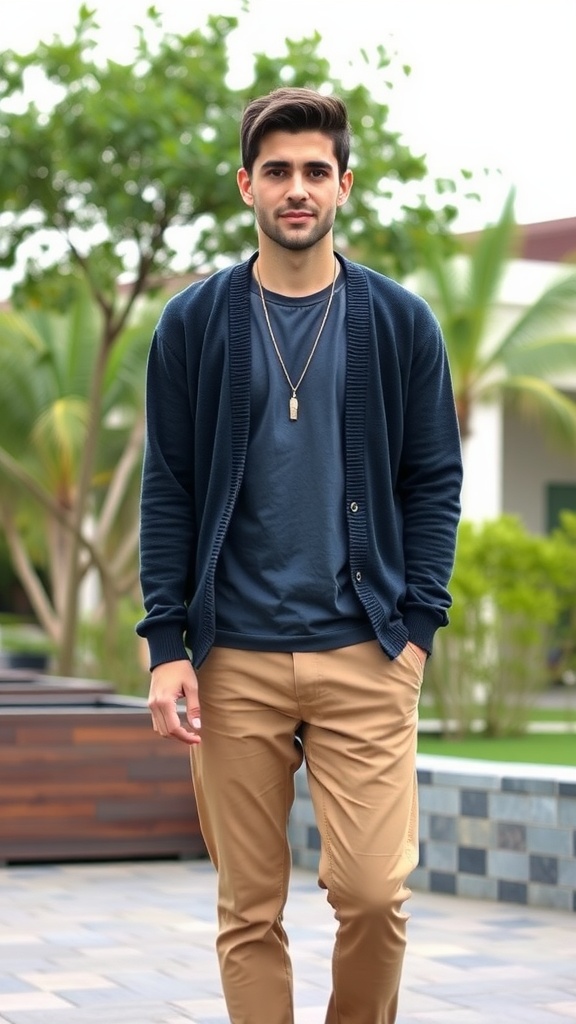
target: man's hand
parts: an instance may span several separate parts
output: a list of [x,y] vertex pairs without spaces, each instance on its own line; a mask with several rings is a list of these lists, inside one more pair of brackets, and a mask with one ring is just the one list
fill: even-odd
[[[158,665],[152,672],[148,704],[152,717],[154,730],[161,736],[166,738],[171,737],[190,745],[200,743],[201,739],[200,733],[201,725],[197,678],[190,662],[185,659]],[[177,701],[184,698],[186,705],[186,717],[188,726],[183,725],[178,714]]]

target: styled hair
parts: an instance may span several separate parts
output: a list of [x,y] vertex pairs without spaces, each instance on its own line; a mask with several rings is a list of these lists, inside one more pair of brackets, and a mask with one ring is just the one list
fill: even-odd
[[241,125],[241,144],[242,166],[251,175],[264,136],[275,131],[294,133],[305,131],[320,131],[331,138],[341,178],[347,168],[350,151],[350,129],[346,107],[342,100],[333,95],[325,96],[312,89],[293,87],[282,87],[250,102],[244,112]]

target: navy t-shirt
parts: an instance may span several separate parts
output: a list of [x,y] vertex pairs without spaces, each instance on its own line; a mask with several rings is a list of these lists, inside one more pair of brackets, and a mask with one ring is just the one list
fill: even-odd
[[[299,404],[297,421],[289,420],[290,389],[268,331],[256,282],[251,291],[252,335],[251,422],[245,474],[233,517],[219,558],[216,575],[216,645],[246,649],[288,651],[326,650],[373,639],[374,634],[350,580],[345,512],[344,465],[344,406],[346,363],[345,286],[343,276],[337,281],[332,306],[317,348],[297,394]],[[330,287],[306,297],[288,297],[264,291],[273,332],[291,380],[297,383],[316,338],[330,294]]]

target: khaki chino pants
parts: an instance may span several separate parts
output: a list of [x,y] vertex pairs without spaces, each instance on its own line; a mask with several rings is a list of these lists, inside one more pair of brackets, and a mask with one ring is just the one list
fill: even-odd
[[232,1024],[294,1024],[292,972],[282,917],[288,891],[291,858],[287,835],[288,818],[294,797],[294,775],[304,756],[321,844],[319,878],[338,922],[332,965],[332,989],[325,1024],[393,1024],[396,1017],[407,917],[401,906],[410,893],[404,882],[417,862],[417,801],[415,763],[418,701],[423,671],[417,655],[409,646],[392,662],[375,641],[330,651],[302,653],[267,653],[214,648],[198,672],[202,718],[202,743],[192,749],[192,770],[200,821],[207,848],[218,873],[218,952],[223,988]]

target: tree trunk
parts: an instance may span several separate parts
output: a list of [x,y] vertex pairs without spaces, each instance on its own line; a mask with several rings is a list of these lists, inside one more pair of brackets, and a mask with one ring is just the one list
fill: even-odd
[[58,656],[58,672],[64,676],[74,675],[78,622],[78,598],[83,569],[81,562],[82,547],[80,539],[83,525],[87,512],[87,507],[96,458],[102,407],[103,384],[107,360],[113,340],[112,332],[108,328],[104,333],[93,371],[89,400],[88,419],[83,456],[72,518],[74,529],[72,534],[65,576],[60,648]]

